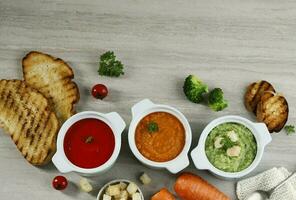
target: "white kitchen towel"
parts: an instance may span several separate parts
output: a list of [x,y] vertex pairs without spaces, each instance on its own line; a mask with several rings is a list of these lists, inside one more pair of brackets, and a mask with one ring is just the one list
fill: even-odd
[[[257,175],[240,181],[237,184],[237,196],[239,200],[244,200],[248,195],[257,190],[268,191],[272,190],[273,189],[283,181],[288,178],[291,174],[286,168],[281,167],[279,168],[273,168]],[[271,194],[270,199],[271,200],[296,200],[296,177],[294,178],[293,178],[275,191]]]
[[296,179],[294,176],[292,179],[288,181],[283,185],[278,188],[271,194],[270,199],[271,200],[296,200]]

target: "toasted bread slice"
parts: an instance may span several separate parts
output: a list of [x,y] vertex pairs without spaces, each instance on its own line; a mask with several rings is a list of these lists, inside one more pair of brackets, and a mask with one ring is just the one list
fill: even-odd
[[40,52],[33,51],[29,53],[24,57],[22,61],[24,78],[27,84],[41,92],[50,102],[50,104],[57,116],[61,124],[71,116],[75,114],[74,105],[76,103],[79,101],[79,91],[77,85],[71,80],[75,77],[71,68],[67,63],[62,60]]
[[286,123],[288,119],[289,108],[286,100],[285,97],[284,97],[273,92],[264,92],[259,103],[258,102],[257,111],[257,120],[266,124],[270,132],[278,132],[283,128]]
[[262,94],[266,91],[276,92],[272,85],[269,82],[262,80],[261,81],[255,82],[249,85],[245,94],[245,107],[246,107],[248,111],[253,112],[256,116],[257,105],[261,99]]
[[50,109],[48,101],[40,92],[26,85],[24,81],[18,80],[0,80],[0,121],[2,126],[7,133],[9,133],[12,139],[21,153],[27,160],[29,162],[34,165],[43,165],[49,162],[55,151],[56,147],[56,138],[59,127],[59,124],[55,114]]

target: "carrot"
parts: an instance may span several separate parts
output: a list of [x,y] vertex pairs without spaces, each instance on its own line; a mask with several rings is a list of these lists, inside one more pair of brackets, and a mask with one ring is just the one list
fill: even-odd
[[190,173],[183,173],[183,174],[179,176],[175,183],[174,188],[179,197],[184,200],[231,200],[227,196],[212,185],[207,182],[200,177]]
[[151,198],[151,200],[175,200],[175,198],[166,188],[162,188],[164,189],[161,189],[158,193],[154,194]]

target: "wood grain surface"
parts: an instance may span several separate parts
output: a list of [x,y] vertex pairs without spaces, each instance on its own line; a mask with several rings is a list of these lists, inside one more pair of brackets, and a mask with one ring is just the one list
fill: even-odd
[[[255,121],[255,118],[244,109],[243,96],[246,86],[251,82],[263,79],[270,81],[278,91],[285,95],[290,106],[289,124],[296,124],[296,0],[252,0],[248,1],[238,0],[187,0],[183,1],[175,0],[123,0],[117,1],[103,0],[26,0],[22,1],[12,0],[0,0],[0,79],[22,79],[21,59],[28,51],[39,50],[61,58],[68,62],[75,71],[75,80],[78,84],[81,94],[81,99],[77,107],[77,111],[92,110],[103,112],[117,111],[129,125],[131,118],[130,106],[147,97],[156,103],[167,104],[176,107],[189,119],[193,132],[192,148],[197,145],[199,136],[206,124],[217,117],[229,114],[237,114]],[[80,179],[79,175],[72,173],[66,175],[71,182],[70,186],[64,193],[52,190],[51,179],[59,173],[52,164],[42,168],[31,167],[22,157],[8,136],[0,129],[0,199],[7,200],[29,199],[34,200],[68,200],[72,199],[89,200],[94,199],[99,188],[107,181],[117,178],[127,178],[137,182],[139,174],[144,171],[152,177],[153,185],[142,187],[146,198],[164,186],[172,190],[175,177],[167,172],[149,169],[139,163],[131,153],[127,143],[127,128],[123,135],[123,144],[120,156],[114,167],[105,174],[90,178],[96,189],[90,194],[80,192],[76,185]],[[214,113],[207,106],[190,103],[184,96],[182,90],[183,79],[189,74],[196,74],[212,88],[221,87],[230,103],[230,107],[222,112]],[[266,149],[263,160],[253,174],[277,166],[283,166],[292,171],[296,170],[296,135],[288,136],[282,132],[272,135],[273,141]],[[119,78],[100,77],[97,72],[99,55],[108,50],[114,50],[125,65],[125,75]],[[184,171],[191,171],[201,176],[235,199],[235,181],[225,181],[217,179],[207,171],[198,171],[191,165]],[[103,101],[95,100],[90,94],[90,88],[97,83],[104,83],[110,88],[110,95]]]

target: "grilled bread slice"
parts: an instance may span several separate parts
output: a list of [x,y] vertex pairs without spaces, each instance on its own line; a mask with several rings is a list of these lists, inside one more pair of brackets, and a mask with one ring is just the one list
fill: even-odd
[[61,125],[66,120],[75,113],[74,106],[79,100],[79,91],[77,85],[71,80],[74,78],[74,74],[70,66],[65,62],[61,59],[55,58],[51,56],[40,52],[32,51],[25,56],[22,61],[24,79],[27,84],[41,92],[50,102],[50,104],[57,116]]
[[282,96],[273,92],[264,92],[259,103],[258,102],[257,111],[257,120],[266,124],[270,132],[278,132],[283,128],[286,123],[288,119],[288,115],[289,111],[288,104],[285,98],[285,97]]
[[24,81],[18,80],[0,80],[0,119],[1,125],[7,133],[9,133],[12,139],[21,153],[27,160],[29,162],[34,165],[43,165],[49,162],[55,151],[56,147],[56,138],[59,127],[59,124],[55,114],[50,109],[48,101],[40,92],[26,85]]
[[245,106],[248,111],[253,112],[256,116],[257,105],[261,99],[261,97],[265,91],[268,91],[275,92],[275,90],[272,85],[269,82],[262,80],[261,81],[255,82],[249,85],[245,94]]

